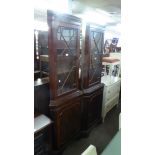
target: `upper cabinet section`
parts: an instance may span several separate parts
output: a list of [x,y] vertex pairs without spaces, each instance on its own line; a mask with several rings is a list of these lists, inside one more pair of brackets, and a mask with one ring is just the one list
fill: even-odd
[[48,35],[49,55],[50,75],[50,80],[51,84],[50,84],[52,91],[52,97],[53,99],[61,96],[78,90],[79,86],[78,79],[79,75],[79,60],[80,40],[80,31],[81,23],[80,19],[71,15],[61,14],[59,14],[49,11],[47,13],[48,24],[49,28]]
[[102,51],[103,47],[102,49],[103,41],[103,32],[97,31],[97,29],[90,29],[90,60],[89,77],[89,85],[93,84],[94,83],[100,81],[101,72],[102,60],[101,62],[103,52]]
[[100,83],[101,79],[102,63],[103,50],[104,38],[104,28],[100,26],[91,24],[87,24],[86,26],[85,41],[84,51],[83,66],[85,68],[83,74],[83,87],[86,88],[90,87],[96,84]]

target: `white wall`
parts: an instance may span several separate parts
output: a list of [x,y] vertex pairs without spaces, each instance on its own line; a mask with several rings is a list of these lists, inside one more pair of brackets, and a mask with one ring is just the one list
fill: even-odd
[[70,0],[34,0],[34,29],[46,31],[48,30],[47,19],[47,10],[51,10],[56,11],[62,13],[72,14],[72,1]]
[[117,25],[115,26],[107,26],[105,30],[105,34],[104,37],[105,39],[103,40],[115,38],[119,38],[118,43],[117,47],[118,46],[121,47],[121,30],[120,28],[119,30]]

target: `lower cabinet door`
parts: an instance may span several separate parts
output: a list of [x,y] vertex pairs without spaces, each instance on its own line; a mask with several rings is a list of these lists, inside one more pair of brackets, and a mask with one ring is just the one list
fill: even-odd
[[102,114],[101,116],[102,108],[103,91],[103,87],[98,88],[100,89],[92,90],[90,89],[89,93],[84,93],[83,97],[82,108],[82,131],[86,131],[90,129],[97,123],[101,121],[102,119]]
[[90,98],[88,105],[88,126],[91,126],[93,123],[94,122],[101,118],[102,101],[102,94],[97,94],[99,95],[95,95]]
[[49,104],[50,109],[51,119],[54,121],[52,131],[53,139],[53,150],[57,150],[58,151],[62,150],[69,144],[71,140],[75,138],[80,134],[81,126],[81,107],[82,93],[77,92],[73,94],[70,94],[67,96],[62,97],[56,100],[51,100],[50,105]]
[[72,104],[69,106],[63,109],[59,114],[59,121],[58,119],[60,126],[59,130],[58,128],[60,135],[60,140],[61,144],[63,144],[73,137],[74,136],[80,131],[81,125],[81,121],[80,117],[81,119],[80,113],[81,115],[80,108],[80,102],[75,102],[77,103]]

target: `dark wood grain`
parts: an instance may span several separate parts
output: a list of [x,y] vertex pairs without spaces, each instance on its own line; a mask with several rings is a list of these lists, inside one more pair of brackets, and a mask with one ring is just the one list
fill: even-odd
[[81,108],[82,92],[79,91],[68,95],[65,95],[67,96],[55,100],[51,100],[50,105],[50,111],[52,120],[54,120],[54,145],[55,149],[61,149],[61,147],[63,147],[75,136],[80,133],[81,127]]
[[103,88],[104,88],[103,84],[98,84],[96,87],[94,86],[90,88],[84,90],[83,96],[82,109],[82,132],[87,132],[87,131],[89,132],[93,126],[100,122],[102,119],[101,114],[102,104],[103,92]]

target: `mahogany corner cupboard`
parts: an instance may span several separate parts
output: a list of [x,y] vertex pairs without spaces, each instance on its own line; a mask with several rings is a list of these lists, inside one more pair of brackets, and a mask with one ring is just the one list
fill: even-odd
[[102,61],[103,52],[104,36],[104,27],[90,23],[87,23],[83,32],[84,40],[82,56],[82,76],[81,74],[82,80],[83,99],[82,108],[82,128],[83,132],[88,133],[92,126],[93,127],[97,123],[102,121],[101,112],[102,106],[103,90],[103,86],[104,86],[101,82]]
[[36,31],[37,33],[35,40],[36,44],[35,49],[35,53],[36,71],[40,70],[36,74],[36,80],[38,77],[42,78],[42,83],[45,79],[46,89],[46,93],[39,96],[40,92],[44,91],[42,87],[40,88],[43,90],[37,92],[36,99],[38,95],[39,97],[37,101],[34,108],[42,113],[49,116],[53,122],[52,129],[52,147],[53,151],[60,152],[70,143],[72,139],[76,137],[82,133],[88,133],[93,126],[102,120],[101,114],[102,108],[103,88],[103,84],[101,84],[102,58],[103,53],[104,33],[104,27],[90,23],[86,23],[85,36],[81,39],[84,43],[80,54],[80,36],[82,25],[81,19],[72,15],[62,14],[47,10],[47,17],[48,31]]
[[75,137],[80,133],[81,127],[81,105],[82,93],[79,89],[79,63],[80,41],[80,34],[81,20],[75,16],[64,14],[56,13],[51,11],[47,11],[47,18],[49,30],[48,31],[48,42],[49,64],[49,70],[50,92],[51,99],[49,105],[51,117],[54,122],[53,135],[54,133],[54,148],[59,150],[67,145],[70,140]]

